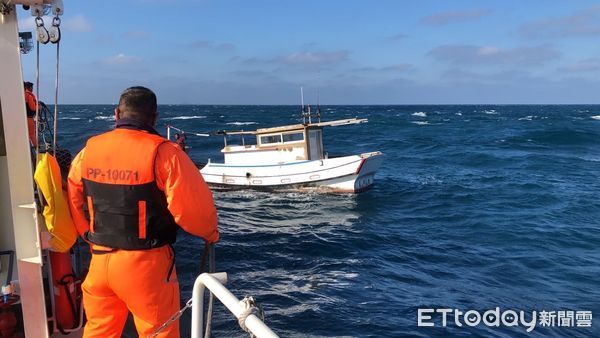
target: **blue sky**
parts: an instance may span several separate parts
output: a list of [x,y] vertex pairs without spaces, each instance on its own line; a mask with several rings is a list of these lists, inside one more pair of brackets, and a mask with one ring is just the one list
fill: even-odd
[[[114,103],[123,89],[132,85],[144,85],[156,90],[160,103],[179,104],[299,104],[299,86],[304,87],[306,101],[315,103],[318,91],[321,104],[567,103],[600,103],[600,4],[596,1],[509,0],[497,1],[305,0],[205,0],[191,1],[169,0],[66,1],[62,21],[60,103]],[[55,46],[46,45],[41,48],[41,100],[53,102]],[[35,52],[23,56],[24,78],[35,80]],[[28,12],[19,10],[20,31],[31,30],[33,20]],[[45,18],[46,26],[50,26],[51,18]]]

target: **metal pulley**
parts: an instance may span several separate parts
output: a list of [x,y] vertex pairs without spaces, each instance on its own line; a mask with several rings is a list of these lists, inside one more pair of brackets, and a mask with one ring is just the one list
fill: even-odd
[[61,37],[60,24],[60,20],[59,16],[64,13],[64,9],[62,0],[53,0],[51,4],[51,10],[54,17],[50,29],[46,29],[44,26],[43,16],[49,14],[49,7],[44,5],[35,5],[31,6],[31,12],[35,19],[37,41],[45,45],[49,42],[54,43],[58,43]]
[[60,25],[61,19],[57,16],[53,18],[53,20],[52,25],[48,31],[49,35],[49,41],[52,43],[57,43],[59,42],[61,37]]
[[44,27],[44,23],[42,17],[38,15],[35,19],[37,41],[43,44],[47,44],[50,40],[50,38],[48,30]]

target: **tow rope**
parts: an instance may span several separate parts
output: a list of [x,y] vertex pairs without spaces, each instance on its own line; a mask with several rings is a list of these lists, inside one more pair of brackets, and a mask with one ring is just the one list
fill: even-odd
[[57,142],[57,138],[58,104],[59,82],[60,49],[60,41],[61,37],[60,26],[61,19],[60,21],[59,15],[63,15],[60,7],[54,7],[52,12],[56,15],[53,19],[52,26],[49,32],[50,38],[50,42],[56,44],[56,65],[55,88],[54,106],[53,125],[53,153],[56,157]]

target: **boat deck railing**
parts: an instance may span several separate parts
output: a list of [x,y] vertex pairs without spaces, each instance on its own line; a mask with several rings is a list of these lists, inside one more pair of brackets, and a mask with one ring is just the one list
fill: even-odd
[[223,272],[221,273],[204,273],[198,276],[194,284],[192,294],[192,313],[191,338],[203,338],[203,333],[204,292],[207,288],[236,318],[242,329],[256,337],[261,338],[274,338],[278,337],[255,313],[255,309],[251,302],[248,301],[248,297],[241,301],[230,292],[223,284],[227,282],[227,274]]

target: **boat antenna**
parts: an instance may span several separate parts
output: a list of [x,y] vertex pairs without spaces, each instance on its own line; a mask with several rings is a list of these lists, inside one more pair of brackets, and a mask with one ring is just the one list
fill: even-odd
[[306,116],[304,106],[304,99],[303,88],[302,86],[300,87],[301,93],[301,114],[303,122],[303,124],[306,124]]
[[316,114],[319,124],[321,121],[321,117],[320,100],[319,89],[317,89],[317,109]]

